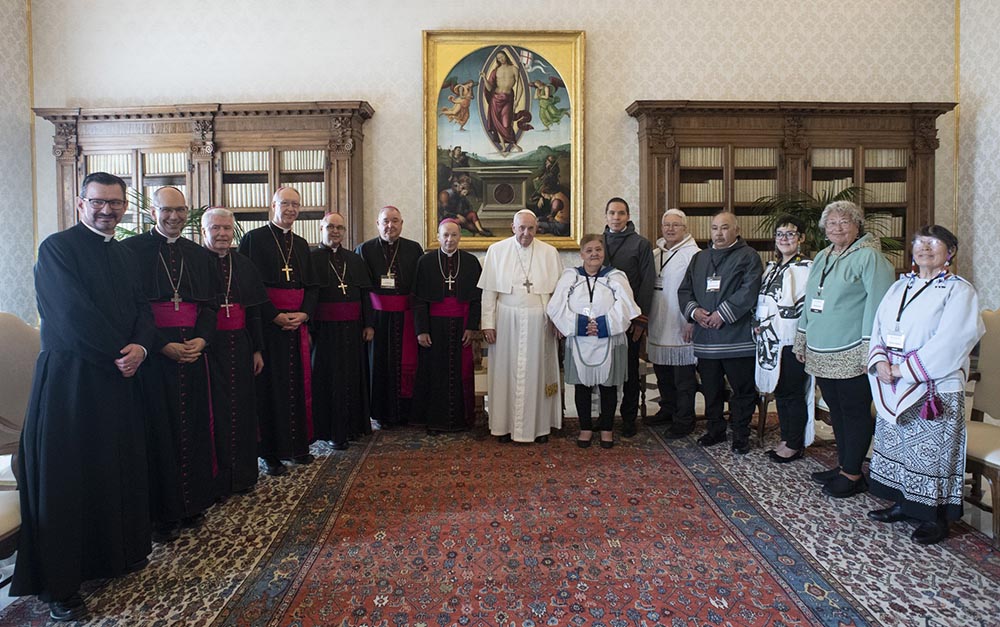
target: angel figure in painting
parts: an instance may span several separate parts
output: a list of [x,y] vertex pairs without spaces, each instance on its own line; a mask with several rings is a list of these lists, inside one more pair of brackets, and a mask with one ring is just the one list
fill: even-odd
[[442,89],[450,89],[453,95],[448,95],[448,101],[452,103],[452,107],[442,107],[440,112],[451,122],[459,125],[459,131],[464,131],[470,116],[469,110],[471,102],[474,98],[475,81],[469,80],[459,84],[456,79],[450,78],[442,87]]
[[535,80],[532,84],[534,88],[533,98],[538,101],[540,119],[545,128],[547,132],[553,124],[559,124],[563,117],[569,117],[570,109],[556,106],[562,101],[556,93],[560,87],[566,86],[558,76],[549,77],[550,84],[546,84],[540,79]]

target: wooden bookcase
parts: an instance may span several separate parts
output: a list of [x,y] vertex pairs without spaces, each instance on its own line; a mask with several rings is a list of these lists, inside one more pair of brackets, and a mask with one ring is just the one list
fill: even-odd
[[[346,218],[349,242],[361,242],[364,199],[362,169],[363,123],[374,114],[370,105],[363,101],[180,105],[93,109],[35,109],[35,114],[56,125],[53,152],[56,158],[59,219],[60,230],[76,223],[74,201],[81,181],[90,172],[102,170],[122,176],[131,187],[148,195],[163,185],[175,185],[184,191],[191,206],[223,206],[234,211],[245,229],[253,228],[267,222],[271,196],[280,185],[294,186],[302,193],[303,207],[296,231],[312,243],[320,241],[318,223],[324,212],[336,211]],[[135,225],[139,217],[131,210],[122,225]]]
[[666,208],[677,207],[689,215],[689,229],[701,243],[708,239],[711,215],[724,207],[739,214],[743,235],[765,258],[773,251],[773,239],[759,228],[759,218],[749,209],[756,198],[798,189],[815,194],[824,189],[838,190],[851,185],[863,185],[869,194],[864,205],[866,212],[889,213],[888,234],[905,239],[908,249],[893,262],[900,268],[909,257],[908,240],[915,229],[934,220],[934,153],[938,146],[936,118],[954,108],[954,103],[736,102],[720,101],[634,101],[626,111],[638,121],[641,232],[654,242],[659,235],[659,220]]

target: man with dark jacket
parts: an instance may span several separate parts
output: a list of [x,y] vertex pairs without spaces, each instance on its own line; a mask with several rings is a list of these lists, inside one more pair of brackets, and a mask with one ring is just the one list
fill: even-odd
[[627,277],[636,302],[643,314],[634,320],[627,334],[628,346],[627,378],[623,386],[623,393],[620,411],[623,420],[622,437],[633,437],[636,433],[635,422],[638,414],[640,385],[638,367],[641,338],[646,331],[649,311],[651,307],[655,277],[651,244],[647,239],[639,235],[630,219],[629,206],[624,199],[616,197],[608,201],[605,212],[607,225],[604,232],[605,259],[604,264],[623,271]]
[[730,424],[732,432],[732,450],[740,455],[749,452],[749,422],[754,406],[755,391],[754,370],[755,347],[751,332],[751,312],[756,303],[761,281],[762,268],[759,256],[740,236],[736,216],[727,210],[714,215],[711,226],[712,247],[699,252],[692,258],[678,292],[679,304],[686,318],[695,323],[693,340],[706,408],[707,432],[697,441],[704,447],[726,441],[726,423],[723,417],[724,380],[728,377],[732,393],[730,400]]

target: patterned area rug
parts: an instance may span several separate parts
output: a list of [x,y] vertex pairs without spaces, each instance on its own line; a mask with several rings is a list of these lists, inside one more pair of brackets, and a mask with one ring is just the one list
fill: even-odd
[[[314,445],[319,463],[293,468],[288,478],[263,477],[254,494],[234,498],[210,511],[206,524],[168,547],[157,545],[146,570],[111,582],[95,582],[84,591],[93,615],[89,625],[232,625],[317,626],[350,625],[668,626],[721,625],[997,625],[996,585],[1000,582],[1000,556],[989,548],[989,539],[960,524],[943,544],[927,548],[911,543],[908,524],[879,525],[865,519],[865,512],[882,504],[867,495],[840,501],[823,496],[807,475],[832,459],[833,450],[814,447],[805,460],[781,466],[768,462],[757,447],[747,457],[734,456],[724,444],[704,450],[689,439],[668,443],[649,429],[609,450],[577,448],[573,426],[544,445],[501,444],[482,435],[458,434],[429,437],[412,428],[382,432],[342,453]],[[17,601],[0,615],[1,625],[46,625],[48,608],[33,598]]]

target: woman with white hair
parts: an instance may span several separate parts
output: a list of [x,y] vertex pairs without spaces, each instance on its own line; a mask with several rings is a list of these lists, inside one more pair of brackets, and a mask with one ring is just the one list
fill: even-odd
[[867,490],[867,483],[862,473],[862,465],[871,442],[874,425],[871,414],[872,397],[867,375],[867,362],[872,325],[881,299],[893,281],[893,267],[881,253],[878,239],[864,232],[864,212],[858,205],[848,201],[836,201],[826,206],[818,223],[831,244],[816,256],[807,281],[805,302],[795,338],[794,351],[807,373],[815,376],[828,406],[837,444],[838,464],[833,468],[812,474],[812,479],[822,484],[825,493],[836,498],[846,498]]

